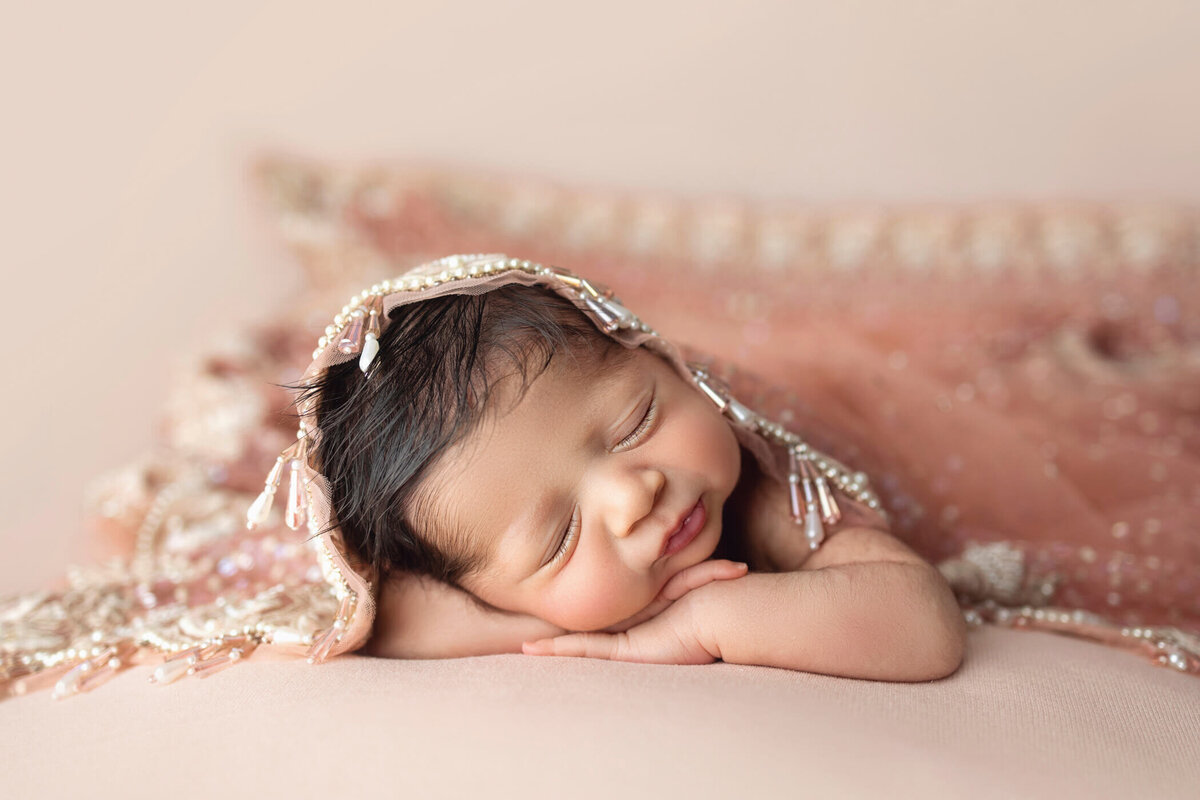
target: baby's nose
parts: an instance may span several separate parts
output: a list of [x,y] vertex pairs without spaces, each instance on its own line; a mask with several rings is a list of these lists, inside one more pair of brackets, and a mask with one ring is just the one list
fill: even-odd
[[634,530],[639,528],[639,524],[654,512],[665,485],[665,477],[659,470],[642,470],[620,482],[614,489],[610,497],[610,529],[616,538],[627,538]]

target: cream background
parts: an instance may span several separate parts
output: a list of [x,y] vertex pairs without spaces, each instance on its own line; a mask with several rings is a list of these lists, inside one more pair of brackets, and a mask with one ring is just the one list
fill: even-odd
[[21,361],[9,364],[0,412],[9,423],[0,444],[0,542],[16,546],[0,564],[0,593],[35,588],[57,575],[83,542],[81,495],[89,477],[129,460],[149,445],[172,367],[219,330],[280,302],[295,286],[296,272],[253,208],[243,172],[247,157],[268,148],[337,159],[412,159],[540,174],[584,184],[798,199],[829,203],[1001,199],[1200,199],[1200,106],[1195,102],[1200,6],[1189,2],[950,2],[755,2],[611,2],[603,5],[532,2],[409,3],[381,12],[378,3],[347,2],[325,10],[297,11],[297,3],[213,1],[202,6],[114,0],[108,3],[24,4],[9,9],[0,32],[0,89],[6,121],[0,153],[0,209],[6,251],[0,308]]

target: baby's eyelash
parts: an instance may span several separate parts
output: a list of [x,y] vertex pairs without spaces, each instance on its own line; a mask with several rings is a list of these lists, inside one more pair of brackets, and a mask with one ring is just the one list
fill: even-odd
[[578,516],[577,506],[568,525],[564,532],[558,549],[555,554],[550,560],[550,564],[557,562],[567,551],[574,537],[577,535],[579,526],[576,525],[576,520]]
[[655,394],[652,399],[650,406],[638,427],[628,436],[617,445],[618,448],[638,443],[646,432],[653,424],[657,416],[657,395]]
[[[657,395],[655,394],[645,415],[637,428],[617,445],[618,448],[635,444],[641,441],[656,421],[658,412]],[[577,522],[579,515],[577,506],[567,527],[567,529],[563,532],[558,549],[547,563],[547,567],[561,560],[569,549],[574,540],[578,535],[582,524]]]

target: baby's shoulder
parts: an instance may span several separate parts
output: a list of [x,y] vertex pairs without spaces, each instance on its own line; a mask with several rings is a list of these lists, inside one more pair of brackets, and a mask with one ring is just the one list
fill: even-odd
[[[754,571],[791,571],[799,568],[813,552],[808,546],[803,525],[797,524],[792,516],[788,486],[761,471],[751,457],[744,467],[739,482],[726,504],[723,514],[723,532],[720,544],[714,557],[746,561]],[[841,515],[837,523],[824,523],[827,538],[844,529],[855,528],[870,528],[886,533],[892,533],[887,519],[879,512],[835,489],[835,496]]]

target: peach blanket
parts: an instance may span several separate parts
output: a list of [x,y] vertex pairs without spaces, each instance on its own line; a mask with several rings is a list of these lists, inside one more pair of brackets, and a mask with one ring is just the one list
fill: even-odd
[[299,661],[248,663],[207,680],[186,680],[161,689],[146,685],[144,668],[123,673],[102,688],[57,704],[40,694],[0,702],[0,755],[7,797],[364,798],[738,797],[939,798],[1132,798],[1192,800],[1200,783],[1200,697],[1193,677],[1153,668],[1131,654],[1047,633],[1024,633],[990,626],[971,632],[965,665],[949,679],[925,684],[891,684],[727,664],[693,667],[515,656],[403,662],[346,655],[316,668]]

